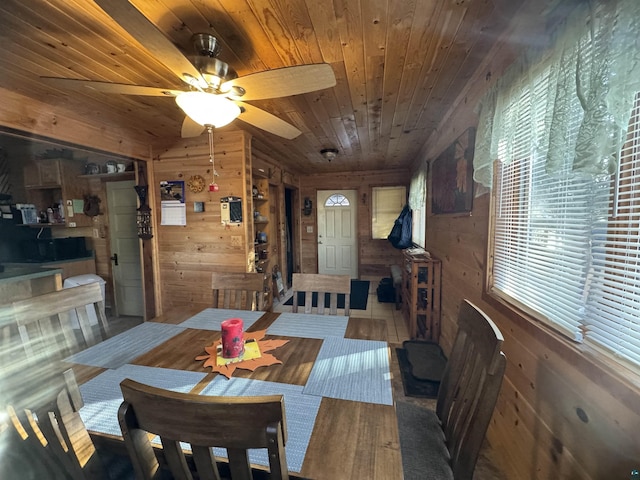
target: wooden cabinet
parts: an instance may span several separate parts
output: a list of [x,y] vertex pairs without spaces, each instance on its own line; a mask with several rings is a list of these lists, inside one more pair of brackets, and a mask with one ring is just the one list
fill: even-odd
[[255,235],[254,244],[254,255],[255,271],[264,274],[265,281],[264,292],[264,310],[271,309],[272,301],[271,275],[270,260],[269,243],[271,239],[270,220],[269,212],[270,204],[268,196],[269,188],[267,179],[254,178],[254,185],[252,198],[253,204],[253,222]]
[[416,251],[412,249],[408,249],[403,252],[402,276],[403,274],[402,287],[403,315],[407,324],[409,332],[411,338],[438,342],[440,334],[441,306],[441,261],[430,256],[425,252]]
[[[39,211],[47,212],[48,207],[54,209],[57,222],[50,224],[71,227],[91,226],[91,218],[84,214],[81,208],[85,195],[89,193],[89,187],[86,179],[79,177],[83,172],[83,164],[79,161],[64,159],[43,159],[34,161],[24,166],[24,180],[29,203],[33,203]],[[59,214],[58,206],[62,200],[64,220]]]

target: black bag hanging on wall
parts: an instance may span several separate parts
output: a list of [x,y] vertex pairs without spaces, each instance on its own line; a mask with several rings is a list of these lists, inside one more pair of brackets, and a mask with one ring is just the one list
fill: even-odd
[[402,249],[408,248],[412,246],[412,211],[410,210],[408,205],[405,205],[398,218],[395,220],[394,225],[388,237],[388,239],[395,248]]

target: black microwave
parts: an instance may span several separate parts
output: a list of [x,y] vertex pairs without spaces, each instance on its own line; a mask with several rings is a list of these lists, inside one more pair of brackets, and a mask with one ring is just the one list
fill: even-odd
[[32,239],[26,240],[22,243],[23,255],[26,260],[32,262],[43,262],[73,259],[87,257],[86,241],[85,237],[69,237],[65,238]]

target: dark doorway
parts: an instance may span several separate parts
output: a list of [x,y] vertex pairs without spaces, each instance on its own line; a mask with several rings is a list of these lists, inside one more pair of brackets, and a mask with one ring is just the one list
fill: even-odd
[[286,279],[286,285],[289,286],[292,284],[292,275],[294,271],[294,252],[293,229],[293,205],[294,191],[291,189],[285,188],[285,222],[286,230],[285,234],[286,248],[286,267],[287,271],[283,273]]

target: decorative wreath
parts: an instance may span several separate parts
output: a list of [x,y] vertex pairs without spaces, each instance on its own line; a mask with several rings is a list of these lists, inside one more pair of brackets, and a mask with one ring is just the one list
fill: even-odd
[[101,201],[99,197],[95,196],[85,196],[84,201],[84,206],[83,210],[84,214],[91,217],[99,215],[100,211],[100,207],[99,205]]
[[205,179],[200,175],[195,175],[190,177],[187,183],[189,190],[193,193],[198,193],[204,190],[205,186]]

